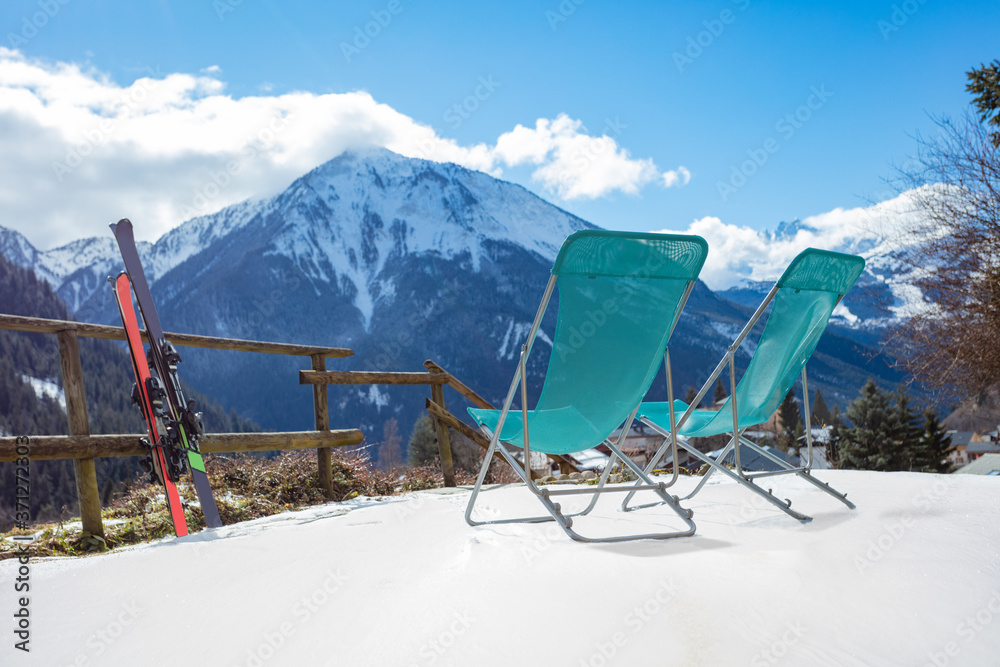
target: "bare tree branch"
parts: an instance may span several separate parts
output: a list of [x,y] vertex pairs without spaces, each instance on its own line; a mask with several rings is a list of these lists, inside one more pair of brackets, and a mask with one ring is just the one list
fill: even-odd
[[927,310],[912,314],[890,333],[890,346],[917,380],[946,394],[959,396],[979,393],[1000,381],[1000,151],[984,124],[969,114],[957,120],[936,119],[940,132],[933,140],[917,136],[918,152],[916,162],[898,173],[897,188],[911,191],[916,215],[908,219],[899,230],[900,259],[911,268],[909,283],[920,290],[928,302]]

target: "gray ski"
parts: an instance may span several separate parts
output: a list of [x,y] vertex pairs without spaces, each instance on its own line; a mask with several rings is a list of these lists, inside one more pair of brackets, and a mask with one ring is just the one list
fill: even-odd
[[165,339],[135,244],[132,223],[127,219],[122,219],[118,223],[110,225],[120,249],[150,341],[149,361],[162,383],[179,440],[178,447],[187,453],[187,459],[203,513],[208,527],[220,527],[222,523],[200,451],[198,439],[203,431],[199,415],[195,411],[195,401],[185,401],[176,370],[180,357],[171,343]]

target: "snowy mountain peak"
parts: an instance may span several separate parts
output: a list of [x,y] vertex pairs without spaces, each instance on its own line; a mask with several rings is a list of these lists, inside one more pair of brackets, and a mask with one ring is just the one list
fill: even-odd
[[21,234],[15,230],[0,227],[0,254],[13,263],[20,266],[32,266],[37,262],[39,253],[29,241]]
[[[472,271],[479,271],[483,259],[495,251],[495,244],[515,244],[551,262],[567,235],[592,225],[538,198],[524,188],[457,165],[404,157],[383,148],[348,151],[311,170],[273,198],[236,204],[210,215],[195,217],[164,235],[153,244],[137,244],[151,285],[190,258],[255,222],[262,228],[256,242],[266,244],[266,255],[288,257],[311,281],[327,284],[352,295],[367,330],[377,300],[392,298],[395,288],[382,274],[389,261],[411,255],[431,254],[439,258],[468,260]],[[16,263],[32,268],[56,289],[75,313],[121,264],[113,236],[78,240],[48,251],[38,252],[20,233],[0,228],[0,252]],[[141,214],[132,220],[141,227]]]
[[440,258],[468,260],[473,271],[479,271],[482,259],[490,253],[489,242],[514,243],[551,261],[568,234],[591,225],[545,202],[521,187],[454,165],[403,157],[384,149],[345,153],[307,173],[269,203],[282,227],[272,238],[269,253],[290,257],[311,280],[349,285],[356,294],[355,303],[368,326],[378,298],[392,298],[393,290],[385,290],[380,277],[390,260],[408,255],[432,254]]
[[815,228],[803,222],[802,220],[796,218],[789,222],[785,221],[780,222],[771,237],[777,240],[787,240],[792,239],[801,231],[809,231],[813,232],[817,231]]

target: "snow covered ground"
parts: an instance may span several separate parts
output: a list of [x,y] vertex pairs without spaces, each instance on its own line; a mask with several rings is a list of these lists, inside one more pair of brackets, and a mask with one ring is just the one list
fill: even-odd
[[[599,545],[575,543],[549,524],[470,528],[462,519],[468,491],[418,493],[401,499],[363,500],[314,508],[95,557],[36,561],[31,564],[31,654],[14,651],[11,629],[4,630],[3,665],[196,665],[260,667],[267,665],[556,665],[561,666],[654,665],[997,665],[1000,653],[1000,479],[972,476],[822,471],[817,475],[848,494],[859,506],[854,512],[798,479],[773,478],[773,491],[815,519],[804,525],[760,502],[728,480],[714,480],[691,502],[699,532],[692,538]],[[624,514],[609,497],[598,505],[595,519],[575,522],[581,532],[641,531],[678,522],[660,508]],[[504,509],[533,513],[541,510],[523,488],[507,487],[485,492],[483,516]],[[0,562],[1,612],[9,629],[16,561]],[[692,488],[695,480],[681,478],[677,492]]]

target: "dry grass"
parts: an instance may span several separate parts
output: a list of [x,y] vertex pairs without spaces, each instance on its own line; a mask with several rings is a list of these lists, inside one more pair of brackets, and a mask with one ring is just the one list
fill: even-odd
[[[206,456],[206,463],[220,515],[225,526],[304,507],[328,502],[319,485],[315,453],[308,451],[284,452],[272,460],[246,456],[222,457]],[[104,512],[105,534],[104,539],[81,530],[78,519],[68,522],[34,527],[35,541],[28,546],[30,557],[84,555],[153,540],[174,534],[161,486],[137,481]],[[334,500],[338,502],[359,496],[387,496],[444,486],[440,463],[414,467],[400,467],[386,473],[373,467],[365,448],[344,453],[334,451],[332,456]],[[198,504],[185,503],[185,515],[189,531],[194,532],[205,527],[204,517]],[[0,560],[15,557],[17,547],[10,537],[28,532],[15,530],[0,536]],[[181,497],[187,499],[197,498],[193,485],[186,477],[178,485]],[[472,484],[475,476],[457,469],[456,480],[459,485]]]

